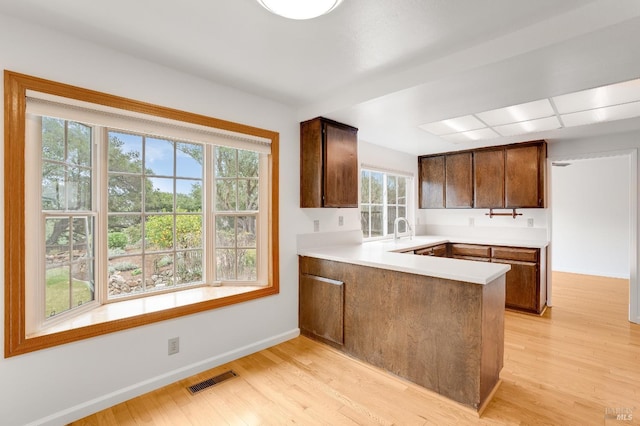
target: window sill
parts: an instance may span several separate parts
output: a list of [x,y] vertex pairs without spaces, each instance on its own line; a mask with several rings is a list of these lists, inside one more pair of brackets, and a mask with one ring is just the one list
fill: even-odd
[[179,291],[155,295],[105,304],[73,317],[32,333],[27,334],[27,339],[73,330],[78,328],[96,325],[113,321],[124,320],[130,318],[194,304],[246,293],[265,288],[261,286],[203,286]]

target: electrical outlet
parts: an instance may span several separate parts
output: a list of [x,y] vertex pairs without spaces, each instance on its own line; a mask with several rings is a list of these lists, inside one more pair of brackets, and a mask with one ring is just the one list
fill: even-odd
[[532,218],[528,218],[527,221],[527,226],[529,227],[533,227],[534,225],[534,219]]
[[314,232],[319,232],[320,227],[320,223],[319,220],[314,220],[313,223],[314,228]]
[[178,354],[179,350],[179,337],[173,337],[175,338],[170,338],[168,341],[168,355]]
[[473,217],[469,217],[471,218],[468,218],[468,224],[470,227],[474,227],[475,225],[475,219]]
[[338,219],[338,226],[343,226],[344,224],[344,218],[343,216],[339,216]]

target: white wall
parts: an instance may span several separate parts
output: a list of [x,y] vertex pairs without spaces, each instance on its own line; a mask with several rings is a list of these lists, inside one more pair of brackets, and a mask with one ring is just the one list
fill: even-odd
[[[311,218],[299,208],[299,126],[293,111],[282,105],[125,55],[0,15],[0,68],[161,105],[273,130],[280,133],[280,294],[224,308],[106,335],[6,359],[0,357],[0,423],[7,425],[42,424],[62,424],[131,397],[222,363],[297,336],[297,279],[296,234],[312,228]],[[167,357],[167,338],[180,336],[180,354]],[[2,193],[0,211],[12,200]],[[4,309],[4,283],[0,283],[0,304]],[[0,261],[0,280],[4,280],[4,264]],[[0,328],[0,339],[4,341],[4,323]],[[4,246],[0,246],[0,259],[4,258]]]
[[551,167],[552,179],[552,230],[553,252],[552,258],[553,270],[576,273],[622,278],[629,278],[629,237],[630,233],[629,214],[629,160],[622,156],[572,161],[569,167]]

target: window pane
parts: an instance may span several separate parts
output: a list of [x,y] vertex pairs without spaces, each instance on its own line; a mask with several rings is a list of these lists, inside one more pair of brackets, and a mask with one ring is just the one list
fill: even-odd
[[71,265],[71,274],[73,285],[71,307],[77,307],[94,300],[95,290],[92,266],[94,261],[87,259],[81,259],[81,260]]
[[[66,217],[64,218],[47,218],[45,221],[45,233],[46,253],[47,257],[51,256],[55,256],[58,260],[62,259],[63,262],[68,262],[68,255],[70,248],[70,219]],[[63,258],[57,257],[58,253],[62,253]],[[67,253],[67,258],[64,257],[64,253]]]
[[256,216],[238,216],[237,219],[237,243],[238,247],[256,247]]
[[174,143],[168,140],[153,138],[145,138],[144,165],[146,174],[154,175],[173,176],[174,174]]
[[362,205],[364,206],[361,206],[361,228],[363,233],[363,237],[366,238],[370,237],[369,233],[370,215],[370,206],[366,205]]
[[179,249],[198,248],[202,248],[203,244],[202,237],[202,215],[178,215],[176,218],[176,247]]
[[256,249],[244,249],[238,250],[238,254],[237,265],[238,269],[237,274],[237,280],[255,280],[257,275],[256,262]]
[[370,188],[371,172],[364,170],[362,170],[361,175],[361,203],[369,203]]
[[215,209],[218,211],[236,211],[237,203],[237,186],[236,188],[237,181],[234,179],[216,179],[216,196]]
[[176,144],[176,176],[183,177],[189,177],[202,179],[203,175],[203,166],[204,150],[202,145],[180,142]]
[[397,181],[395,176],[387,176],[387,203],[392,204],[396,204],[397,191],[396,190]]
[[145,186],[145,211],[150,212],[174,212],[174,199],[173,195],[174,191],[174,180],[170,178],[147,178]]
[[392,234],[394,231],[394,222],[396,218],[396,207],[394,206],[388,206],[387,209],[387,234]]
[[200,212],[204,209],[202,207],[203,202],[202,197],[202,181],[198,180],[176,179],[176,206],[178,212]]
[[383,174],[376,172],[371,172],[371,203],[379,204],[383,204]]
[[257,179],[238,179],[238,211],[253,211],[258,210],[258,206],[259,184]]
[[42,160],[52,160],[62,162],[65,160],[65,148],[64,144],[65,124],[65,120],[47,117],[42,117]]
[[68,143],[67,162],[71,164],[87,167],[91,167],[91,148],[92,144],[91,139],[91,128],[88,126],[80,123],[68,122]]
[[93,250],[93,217],[75,217],[72,221],[72,230],[73,238],[72,245],[73,261],[75,261],[79,258],[93,258],[94,255]]
[[215,152],[215,167],[214,171],[216,177],[235,177],[238,175],[237,170],[237,166],[236,155],[238,150],[232,148],[222,147],[217,146]]
[[402,206],[398,206],[398,217],[402,217],[407,218],[406,213],[406,207]]
[[109,171],[135,173],[142,174],[142,136],[116,132],[109,132],[109,151],[108,155]]
[[243,150],[238,150],[238,177],[258,177],[259,161],[259,154],[255,152]]
[[69,264],[57,267],[46,269],[45,306],[45,317],[51,317],[67,311],[71,308],[71,294],[70,275]]
[[126,254],[140,253],[142,248],[142,235],[141,216],[137,215],[112,216],[108,218],[108,228],[107,232],[109,256],[121,255]]
[[235,216],[216,216],[216,227],[215,231],[216,237],[216,247],[236,247],[235,220]]
[[176,255],[176,267],[175,278],[176,284],[180,284],[200,282],[202,281],[202,275],[203,271],[202,262],[202,250],[193,250],[195,251],[178,252]]
[[217,280],[234,280],[236,276],[235,272],[236,266],[236,251],[233,249],[216,249],[216,276]]
[[139,293],[143,291],[142,277],[143,271],[142,256],[125,256],[110,258],[108,264],[108,296],[124,296],[136,293]]
[[45,284],[45,313],[46,317],[54,316],[94,300],[94,290],[93,221],[93,217],[47,217],[45,221],[45,259],[46,263]]
[[138,175],[110,174],[108,184],[108,203],[110,212],[141,212],[142,184],[142,177]]
[[371,206],[371,237],[383,236],[383,210],[382,206]]
[[65,210],[65,192],[64,187],[65,166],[47,162],[43,162],[42,167],[42,210]]
[[174,285],[174,257],[173,253],[167,253],[163,254],[146,255],[145,259],[145,291],[159,290]]
[[398,198],[397,203],[400,204],[406,205],[407,202],[406,197],[406,193],[407,179],[403,177],[398,177],[397,184],[398,182]]
[[91,170],[84,168],[69,168],[67,171],[67,210],[78,210],[87,211],[91,210]]
[[174,215],[149,215],[145,221],[145,248],[148,250],[153,250],[170,249],[173,247],[174,225]]

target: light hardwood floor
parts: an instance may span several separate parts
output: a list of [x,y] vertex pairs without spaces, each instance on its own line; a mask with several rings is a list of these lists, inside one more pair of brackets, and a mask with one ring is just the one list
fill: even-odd
[[[468,409],[440,397],[424,389],[346,356],[322,344],[300,337],[235,361],[110,408],[78,421],[74,425],[342,425],[449,425],[472,424],[581,425],[621,425],[640,424],[640,326],[627,322],[629,281],[563,273],[553,273],[553,306],[541,317],[511,312],[505,314],[505,362],[501,376],[502,384],[480,418]],[[192,396],[185,388],[229,369],[233,369],[239,376]],[[632,421],[605,418],[617,410],[621,413],[632,413]]]

